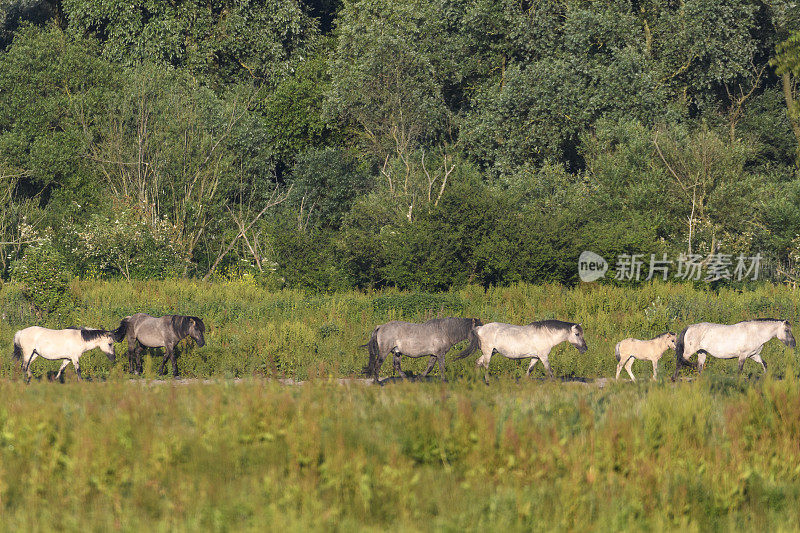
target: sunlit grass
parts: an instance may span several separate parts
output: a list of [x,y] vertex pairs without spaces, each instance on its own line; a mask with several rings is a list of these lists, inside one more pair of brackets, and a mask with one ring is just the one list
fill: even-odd
[[[656,283],[633,288],[589,284],[570,289],[559,285],[519,285],[486,289],[471,287],[437,295],[393,292],[348,292],[329,294],[310,294],[294,290],[271,292],[246,279],[240,281],[207,283],[196,280],[73,282],[76,307],[42,321],[30,311],[15,285],[6,284],[0,294],[0,310],[7,318],[0,322],[0,351],[10,354],[13,331],[35,323],[57,327],[76,325],[115,327],[123,316],[142,311],[156,315],[185,314],[201,316],[208,326],[206,347],[198,350],[190,341],[181,346],[178,364],[184,377],[235,377],[260,376],[301,378],[334,376],[343,377],[359,375],[368,358],[363,346],[376,325],[395,319],[419,321],[438,316],[475,316],[485,320],[524,324],[534,320],[554,318],[582,323],[589,349],[584,355],[566,344],[556,347],[550,358],[556,376],[575,378],[612,377],[615,371],[614,344],[625,337],[649,338],[668,330],[677,332],[690,323],[704,321],[729,323],[756,317],[781,317],[799,323],[797,292],[784,286],[763,285],[745,292],[725,288],[717,292],[694,288],[690,285]],[[772,340],[762,353],[775,377],[798,373],[795,352]],[[117,346],[118,361],[114,369],[99,352],[87,355],[82,363],[88,374],[102,378],[124,375],[126,343]],[[494,356],[490,369],[494,376],[522,377],[528,365]],[[447,363],[451,378],[474,375],[474,357]],[[734,375],[736,363],[711,359],[706,370],[709,374]],[[660,376],[667,376],[674,368],[674,354],[669,351],[660,362]],[[404,359],[403,366],[419,374],[425,367],[428,359]],[[14,374],[9,357],[0,358],[0,376]],[[635,363],[633,372],[645,380],[649,375],[648,363]],[[58,367],[39,360],[32,366],[36,375]],[[761,375],[760,366],[748,361],[744,372],[753,378]],[[391,364],[383,367],[383,376],[391,375]],[[533,372],[538,377],[544,376],[541,366]],[[149,365],[158,369],[160,358]],[[75,379],[70,367],[67,377]]]
[[125,381],[75,384],[0,382],[0,507],[4,529],[130,530],[353,529],[393,530],[566,529],[793,529],[800,519],[800,445],[800,387],[796,380],[745,382],[722,377],[690,383],[595,386],[573,383],[530,382],[499,378],[488,387],[478,383],[440,384],[411,383],[377,387],[360,383],[344,386],[315,380],[303,386],[285,386],[260,380],[183,385]]

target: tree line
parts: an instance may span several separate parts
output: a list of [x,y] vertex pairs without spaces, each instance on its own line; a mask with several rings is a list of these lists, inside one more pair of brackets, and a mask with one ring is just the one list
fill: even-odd
[[0,0],[0,276],[19,279],[46,262],[80,277],[165,278],[251,275],[269,285],[326,290],[391,286],[407,289],[440,290],[469,283],[500,285],[519,281],[574,283],[579,252],[589,249],[609,259],[619,254],[761,254],[775,263],[779,275],[793,281],[800,249],[800,9],[791,0],[686,0],[678,3],[643,0],[304,0],[231,1],[227,0]]

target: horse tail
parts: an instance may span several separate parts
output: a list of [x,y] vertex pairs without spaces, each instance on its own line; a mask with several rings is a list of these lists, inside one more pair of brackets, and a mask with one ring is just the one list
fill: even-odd
[[21,360],[22,356],[22,351],[19,339],[19,333],[16,333],[14,339],[14,345],[12,357],[16,360]]
[[686,326],[679,334],[676,340],[676,345],[675,349],[676,357],[676,368],[672,378],[673,382],[677,377],[678,373],[681,367],[685,365],[694,368],[698,365],[694,362],[684,358],[685,344],[685,336],[690,326]]
[[376,327],[372,333],[371,337],[367,344],[359,346],[369,350],[369,361],[362,371],[365,375],[370,376],[374,374],[375,366],[377,364],[379,352],[379,347],[377,339],[379,327]]
[[128,324],[130,317],[127,317],[122,319],[118,328],[112,331],[112,335],[115,342],[119,342],[123,340],[127,334]]
[[467,340],[469,340],[469,344],[465,349],[454,356],[453,360],[458,360],[466,357],[471,355],[478,349],[479,345],[479,339],[474,326],[470,330],[467,336]]
[[616,360],[619,362],[621,359],[620,348],[620,344],[622,343],[617,343],[615,347],[615,352]]

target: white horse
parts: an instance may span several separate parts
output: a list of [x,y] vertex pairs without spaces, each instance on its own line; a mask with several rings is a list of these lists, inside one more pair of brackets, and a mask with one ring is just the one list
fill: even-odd
[[624,339],[618,343],[615,348],[615,354],[618,361],[616,372],[616,379],[618,379],[622,368],[625,368],[630,376],[632,381],[636,381],[632,371],[632,365],[635,359],[652,361],[653,373],[652,379],[656,381],[657,375],[657,365],[664,352],[668,349],[675,349],[676,345],[676,334],[669,331],[657,336],[650,340],[643,340],[631,338]]
[[493,353],[497,352],[511,359],[532,359],[526,374],[529,376],[536,363],[541,360],[549,376],[553,379],[553,375],[549,361],[549,354],[552,348],[558,344],[566,341],[576,347],[581,354],[588,350],[583,335],[583,329],[580,324],[555,320],[544,320],[521,326],[495,322],[474,328],[482,355],[477,361],[477,366],[483,366],[488,373],[488,366]]
[[79,364],[79,360],[83,353],[95,348],[100,348],[108,357],[111,362],[115,363],[114,343],[116,339],[114,333],[103,329],[83,329],[73,328],[58,330],[47,329],[43,327],[34,326],[17,331],[14,337],[14,358],[22,361],[22,368],[27,374],[28,381],[32,376],[30,365],[38,356],[50,360],[64,360],[55,379],[60,379],[64,369],[71,361],[76,371],[78,379],[82,379]]
[[[707,354],[723,359],[738,359],[738,371],[741,375],[745,360],[749,358],[761,364],[765,373],[767,366],[760,356],[764,344],[773,338],[777,338],[787,346],[793,348],[797,345],[788,321],[777,319],[755,319],[729,325],[704,322],[690,325],[679,334],[676,343],[676,368],[672,378],[674,382],[682,365],[699,366],[699,373],[703,370]],[[687,359],[698,352],[698,360],[697,365]]]

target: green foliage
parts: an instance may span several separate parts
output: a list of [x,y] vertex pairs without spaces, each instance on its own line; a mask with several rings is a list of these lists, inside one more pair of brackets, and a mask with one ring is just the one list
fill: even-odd
[[312,149],[302,153],[294,167],[292,177],[294,204],[298,206],[299,216],[305,218],[303,225],[320,227],[339,228],[345,214],[350,211],[356,198],[365,193],[369,188],[371,180],[364,170],[360,168],[356,159],[350,154],[334,148]]
[[[265,283],[325,291],[348,287],[441,290],[473,283],[488,286],[541,281],[574,282],[576,256],[587,247],[605,255],[686,251],[761,254],[773,264],[788,262],[797,252],[796,207],[792,203],[798,137],[796,51],[798,10],[787,0],[761,4],[748,0],[586,4],[582,1],[386,0],[244,2],[193,0],[176,5],[150,1],[6,1],[0,16],[0,180],[10,213],[0,219],[0,270],[21,252],[22,238],[15,225],[46,234],[69,256],[83,276],[162,277],[168,275],[254,275]],[[150,258],[136,266],[118,252],[110,263],[72,246],[75,228],[86,230],[133,257]],[[109,205],[129,204],[130,224],[156,236],[162,223],[175,235],[137,244],[114,227]],[[178,255],[153,253],[166,246]],[[789,264],[785,277],[798,277]]]
[[193,0],[175,5],[169,3],[140,0],[134,2],[73,0],[64,0],[63,7],[71,34],[95,36],[101,42],[104,55],[114,62],[128,66],[143,62],[182,68],[212,83],[220,84],[253,79],[273,83],[282,79],[289,73],[295,54],[308,54],[318,33],[315,24],[306,14],[299,1],[243,2]]
[[70,272],[69,267],[65,259],[48,240],[36,245],[27,247],[23,256],[12,264],[12,278],[22,286],[22,293],[42,318],[54,313],[69,312],[74,303],[69,290]]
[[325,92],[330,83],[327,71],[326,57],[321,53],[301,60],[289,77],[284,79],[272,90],[262,89],[263,97],[254,104],[255,111],[262,119],[272,157],[286,164],[291,163],[300,152],[323,145],[332,135],[330,127],[322,118],[322,109]]
[[[747,387],[698,384],[593,387],[582,384],[519,383],[507,379],[487,386],[410,384],[385,387],[342,386],[318,380],[298,387],[258,381],[143,386],[125,381],[74,385],[3,383],[0,392],[0,473],[6,482],[0,488],[4,521],[16,529],[35,529],[44,520],[73,529],[198,530],[278,528],[288,530],[563,530],[743,529],[750,523],[769,530],[792,530],[800,517],[796,504],[798,491],[796,435],[800,422],[800,384],[794,379],[751,383]],[[45,501],[59,501],[59,507],[41,505]]]
[[54,220],[59,222],[73,201],[85,206],[77,214],[85,214],[90,206],[86,199],[95,200],[100,188],[91,179],[84,153],[82,120],[91,121],[93,116],[101,112],[103,102],[116,85],[113,67],[100,58],[96,44],[89,40],[69,37],[52,25],[43,29],[28,26],[21,30],[0,61],[0,156],[6,164],[21,170],[20,186],[31,196],[44,190],[60,198]]
[[460,314],[464,312],[465,304],[461,298],[452,294],[428,293],[418,293],[400,294],[390,293],[376,297],[372,302],[373,311],[385,313],[391,311],[401,312],[401,316],[409,317],[417,316],[426,312],[451,313]]
[[85,277],[122,275],[126,279],[162,279],[166,277],[174,276],[183,271],[183,258],[180,247],[178,230],[165,218],[149,225],[135,209],[128,206],[120,206],[109,216],[95,214],[91,215],[87,224],[81,228],[74,228],[72,232],[65,234],[64,246],[71,250],[71,256],[74,261],[72,269]]
[[428,50],[419,45],[419,38],[424,32],[430,3],[421,1],[397,2],[382,0],[354,0],[345,2],[339,16],[338,45],[331,64],[332,83],[327,103],[329,115],[355,127],[366,151],[382,159],[389,154],[413,149],[418,143],[433,139],[443,132],[449,116]]

